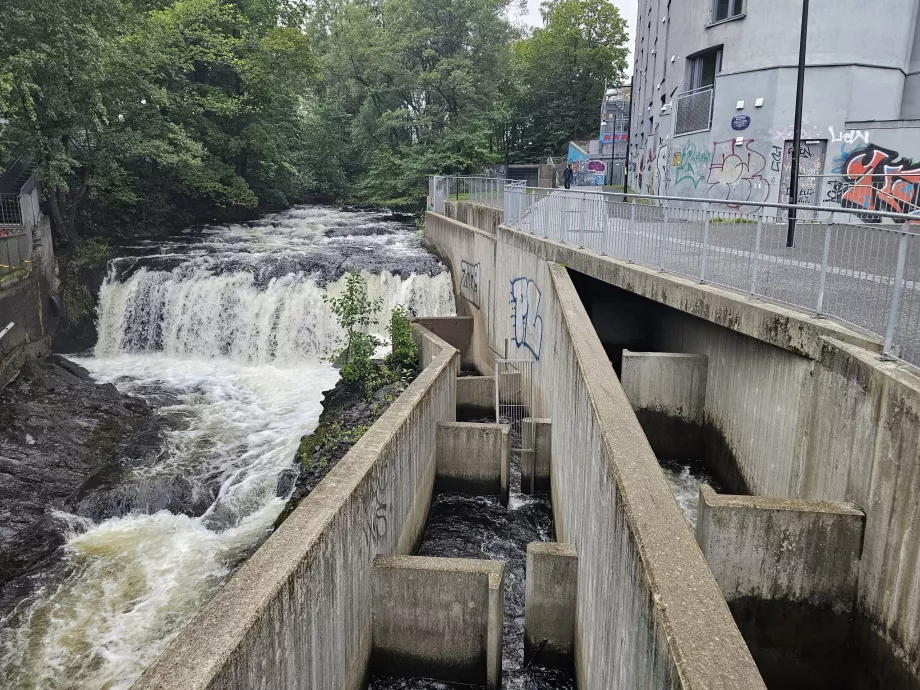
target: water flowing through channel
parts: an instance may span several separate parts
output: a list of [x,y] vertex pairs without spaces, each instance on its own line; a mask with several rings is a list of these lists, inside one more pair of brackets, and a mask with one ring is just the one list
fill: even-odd
[[98,380],[145,399],[154,408],[160,430],[152,458],[127,458],[116,483],[82,501],[74,514],[59,515],[68,532],[63,557],[35,591],[0,620],[0,686],[7,688],[128,688],[238,565],[266,538],[287,497],[276,492],[279,474],[291,466],[300,437],[314,427],[321,411],[322,392],[334,385],[339,373],[321,359],[341,334],[323,296],[342,292],[345,272],[353,267],[366,273],[370,296],[382,300],[382,316],[399,303],[418,315],[454,314],[450,277],[438,260],[423,250],[414,225],[371,212],[349,212],[322,207],[303,207],[245,224],[124,248],[125,257],[113,260],[100,294],[98,343],[92,356],[74,358]]

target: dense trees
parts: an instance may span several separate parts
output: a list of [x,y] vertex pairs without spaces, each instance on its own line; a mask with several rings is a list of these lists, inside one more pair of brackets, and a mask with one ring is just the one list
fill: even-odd
[[0,24],[0,157],[29,157],[42,181],[57,241],[74,243],[87,232],[142,232],[258,206],[285,205],[317,192],[329,198],[410,206],[418,204],[426,175],[435,172],[473,172],[486,163],[559,151],[566,139],[595,131],[604,79],[618,80],[625,63],[625,30],[614,6],[601,0],[554,0],[544,5],[545,27],[524,38],[508,23],[508,0],[316,0],[308,4],[276,0],[6,0]]

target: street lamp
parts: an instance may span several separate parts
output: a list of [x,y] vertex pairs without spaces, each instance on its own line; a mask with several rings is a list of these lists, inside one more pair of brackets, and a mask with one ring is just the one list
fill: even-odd
[[790,170],[790,202],[792,206],[789,211],[786,247],[794,247],[797,211],[795,207],[798,199],[801,136],[806,47],[807,43],[807,30],[809,7],[809,0],[803,0],[802,17],[800,31],[800,46],[798,67],[794,125],[793,147]]

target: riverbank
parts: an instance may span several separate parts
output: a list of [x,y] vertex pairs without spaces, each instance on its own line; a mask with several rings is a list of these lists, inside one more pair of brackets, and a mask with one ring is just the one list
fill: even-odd
[[113,384],[96,384],[84,368],[62,357],[52,356],[26,363],[17,377],[0,391],[0,614],[42,583],[36,574],[47,570],[61,555],[60,551],[70,527],[64,511],[75,515],[77,496],[88,498],[92,493],[93,478],[126,457],[147,458],[157,448],[159,425],[148,404],[138,398],[120,393]]
[[392,369],[381,360],[375,360],[370,385],[363,382],[350,382],[340,379],[332,389],[323,392],[322,411],[316,429],[302,438],[292,467],[280,474],[275,494],[281,497],[291,495],[274,525],[276,530],[374,423],[399,396],[418,374],[418,368],[400,368]]

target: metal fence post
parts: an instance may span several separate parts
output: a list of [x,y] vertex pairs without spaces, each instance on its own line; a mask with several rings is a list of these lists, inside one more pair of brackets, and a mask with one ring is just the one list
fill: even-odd
[[752,296],[756,295],[758,268],[759,262],[759,255],[762,235],[763,217],[763,208],[758,218],[755,234],[755,242],[752,259],[752,269],[750,293]]
[[886,333],[883,348],[883,358],[890,359],[893,346],[894,335],[898,319],[907,246],[909,234],[906,230],[909,223],[905,223],[900,239],[894,283],[888,317]]
[[827,221],[824,242],[822,261],[819,280],[816,310],[815,317],[821,317],[822,313],[825,289],[826,278],[830,244],[833,213],[830,213]]
[[626,239],[626,258],[628,262],[632,263],[633,261],[631,254],[632,244],[632,233],[636,230],[637,208],[637,204],[634,198],[630,203],[631,210],[630,211],[630,221],[627,228]]
[[668,220],[669,218],[667,200],[662,207],[663,219],[661,230],[658,237],[658,249],[657,256],[659,268],[660,271],[664,271],[663,252],[665,235],[667,231]]
[[707,256],[708,252],[709,236],[711,213],[710,206],[708,203],[705,213],[705,220],[701,254],[700,277],[700,283],[705,283],[706,279]]

